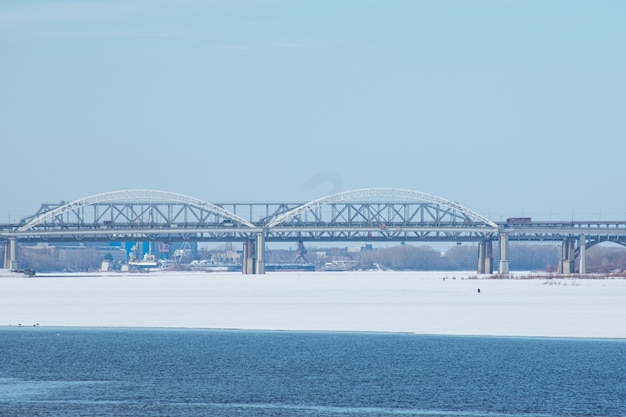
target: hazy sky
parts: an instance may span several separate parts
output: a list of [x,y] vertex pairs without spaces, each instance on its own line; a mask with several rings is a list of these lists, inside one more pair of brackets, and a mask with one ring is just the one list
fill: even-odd
[[626,80],[626,1],[527,0],[434,0],[374,1],[370,0],[76,1],[0,1],[0,128],[3,187],[0,197],[0,223],[33,214],[43,202],[68,201],[104,192],[128,189],[154,189],[181,193],[216,203],[230,201],[307,201],[338,191],[375,187],[403,188],[432,194],[454,201],[495,220],[522,215],[551,220],[626,219]]

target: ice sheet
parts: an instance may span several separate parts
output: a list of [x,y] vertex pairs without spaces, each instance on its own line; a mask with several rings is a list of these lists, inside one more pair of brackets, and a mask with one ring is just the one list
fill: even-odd
[[139,274],[90,274],[58,276],[44,275],[28,278],[9,273],[0,274],[0,326],[161,327],[255,329],[281,330],[405,332],[428,334],[617,338],[626,338],[626,279],[546,279],[494,279],[470,273],[438,272],[363,272],[331,273],[327,272],[273,273],[262,275],[243,275],[239,273],[205,273],[151,272]]

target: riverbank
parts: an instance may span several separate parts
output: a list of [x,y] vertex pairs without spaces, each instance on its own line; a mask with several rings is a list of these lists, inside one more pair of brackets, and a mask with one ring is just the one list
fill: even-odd
[[605,338],[626,338],[626,329],[620,324],[626,321],[626,279],[534,278],[521,274],[513,279],[496,279],[469,273],[440,272],[274,273],[258,276],[235,273],[206,273],[152,272],[147,274],[39,275],[29,278],[5,274],[0,279],[0,326],[141,327],[159,327],[323,331],[405,332],[421,334]]

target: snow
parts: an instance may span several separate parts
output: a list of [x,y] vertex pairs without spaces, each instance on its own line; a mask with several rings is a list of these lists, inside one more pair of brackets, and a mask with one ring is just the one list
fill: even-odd
[[40,275],[28,278],[0,270],[0,326],[143,327],[156,327],[328,331],[406,332],[419,334],[599,338],[626,338],[626,279],[577,279],[571,278],[495,279],[470,273],[438,272],[313,272],[291,273],[280,272],[267,274],[156,272],[137,274],[96,273],[92,274]]

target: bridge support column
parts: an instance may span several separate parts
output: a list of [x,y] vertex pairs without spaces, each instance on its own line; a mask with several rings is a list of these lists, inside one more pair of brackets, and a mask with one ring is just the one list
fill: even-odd
[[479,243],[478,265],[477,272],[479,274],[493,274],[493,257],[492,252],[493,252],[491,240],[486,240]]
[[243,244],[242,274],[265,274],[264,247],[264,233],[258,233],[255,240],[246,240]]
[[585,235],[580,235],[579,238],[579,244],[578,242],[579,250],[579,254],[580,258],[579,265],[579,273],[582,274],[586,274],[586,239]]
[[243,242],[242,274],[254,274],[255,247],[255,243],[251,239]]
[[17,239],[13,238],[5,242],[4,249],[4,268],[9,269],[15,271],[19,269],[18,254],[18,244]]
[[265,274],[265,264],[264,257],[265,241],[263,233],[258,233],[256,239],[256,251],[257,257],[256,255],[255,270],[254,274]]
[[3,268],[5,269],[9,269],[9,242],[8,240],[3,242]]
[[509,274],[508,245],[509,240],[506,234],[503,233],[499,235],[500,262],[499,260],[499,274]]
[[558,273],[563,274],[571,274],[575,272],[575,238],[567,237],[562,243],[562,249],[561,258],[559,262]]

